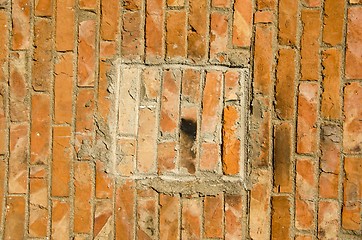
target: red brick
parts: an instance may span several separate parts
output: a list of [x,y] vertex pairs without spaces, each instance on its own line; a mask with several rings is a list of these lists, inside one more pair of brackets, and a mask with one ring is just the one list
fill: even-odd
[[13,34],[12,43],[12,49],[14,50],[18,50],[29,49],[31,41],[30,31],[30,19],[31,7],[32,5],[30,0],[15,0],[13,1],[12,2],[12,36]]
[[73,149],[71,143],[72,136],[71,135],[71,127],[63,126],[53,126],[53,148],[52,169],[51,174],[52,172],[52,196],[69,196],[70,178],[70,170],[71,164],[73,157]]
[[269,11],[256,11],[254,15],[254,23],[270,23],[274,22],[275,17],[274,16],[273,12]]
[[250,46],[252,33],[252,24],[253,8],[253,4],[251,0],[236,0],[234,4],[234,8],[233,31],[233,35],[232,42],[233,40],[233,45],[240,47],[246,47]]
[[218,12],[212,12],[210,18],[211,18],[210,29],[211,29],[210,34],[210,59],[220,63],[227,61],[225,54],[227,50],[228,38],[228,19],[226,14]]
[[220,160],[220,145],[214,142],[209,143],[204,141],[201,145],[200,167],[200,170],[213,171],[213,172],[218,171],[218,168],[221,161]]
[[117,46],[116,42],[112,41],[106,41],[100,40],[100,51],[99,55],[102,60],[104,60],[112,58],[116,56],[117,52]]
[[48,196],[47,183],[47,179],[30,179],[30,198],[29,203],[30,201],[29,222],[29,235],[32,237],[47,237],[48,211]]
[[12,197],[7,197],[6,202],[7,202],[6,209],[6,214],[5,216],[6,218],[4,234],[4,239],[22,239],[26,238],[25,231],[25,218],[26,204],[25,197],[23,196],[10,196]]
[[344,14],[346,5],[346,1],[342,0],[328,0],[324,2],[324,17],[323,21],[324,25],[323,32],[323,40],[324,42],[333,46],[342,43],[343,39],[344,18]]
[[157,200],[153,198],[142,199],[138,198],[137,205],[137,227],[136,232],[138,240],[139,239],[157,239],[158,218],[157,207]]
[[354,8],[348,8],[347,40],[345,73],[347,79],[361,79],[362,75],[359,70],[362,66],[362,37],[360,24],[362,21],[362,7],[358,7]]
[[273,31],[271,26],[256,25],[255,42],[255,50],[254,55],[257,56],[254,60],[254,91],[257,93],[261,93],[265,95],[269,95],[271,91],[271,81],[272,77],[271,75],[273,63],[273,54],[272,45]]
[[78,43],[79,41],[78,50],[78,86],[94,86],[95,79],[96,75],[95,76],[96,66],[96,22],[93,20],[86,20],[79,23],[79,34]]
[[118,144],[120,155],[120,162],[118,163],[117,170],[122,176],[129,176],[133,174],[134,172],[134,167],[136,159],[136,151],[137,143],[135,139],[133,138],[129,139],[125,138],[123,138],[119,140]]
[[225,195],[225,239],[242,239],[243,209],[243,207],[242,196],[238,195]]
[[69,202],[65,202],[58,200],[53,200],[52,207],[52,229],[51,234],[52,232],[52,238],[55,240],[60,240],[64,238],[68,239],[70,231],[69,232],[70,226],[70,206]]
[[239,128],[238,124],[240,121],[240,114],[237,108],[233,106],[228,106],[224,108],[223,117],[223,137],[222,141],[223,141],[222,147],[223,145],[222,157],[223,173],[227,175],[234,175],[239,173],[240,169],[240,140],[238,136]]
[[92,188],[92,179],[94,175],[94,172],[90,163],[86,162],[78,162],[78,161],[74,163],[74,224],[74,232],[79,233],[90,233],[92,228],[92,197],[93,193]]
[[295,64],[296,54],[295,50],[291,49],[280,49],[279,54],[277,68],[276,91],[275,95],[276,101],[275,106],[275,110],[279,118],[287,120],[293,119],[295,108],[294,110],[295,102],[295,95],[294,90],[296,85],[295,68]]
[[58,51],[66,51],[73,50],[74,46],[75,28],[75,16],[74,12],[75,6],[75,0],[65,0],[61,1],[56,1],[56,10],[57,8],[56,19],[55,33],[56,49]]
[[329,49],[324,51],[322,55],[323,77],[323,87],[321,111],[323,117],[329,119],[339,119],[341,115],[341,109],[340,105],[341,101],[340,96],[340,87],[341,77],[340,73],[341,63],[341,51],[337,49]]
[[160,96],[161,86],[161,69],[157,68],[148,67],[142,71],[142,88],[144,89],[143,93],[142,100],[147,101],[157,101],[158,97]]
[[112,110],[112,103],[110,98],[111,98],[109,91],[109,87],[110,83],[109,76],[106,75],[109,74],[111,70],[111,64],[107,62],[100,61],[99,69],[98,90],[98,104],[97,115],[101,121],[105,124],[109,122],[110,115]]
[[223,86],[222,77],[222,73],[218,71],[211,71],[206,73],[206,77],[205,84],[203,92],[202,107],[202,120],[201,129],[204,134],[209,133],[214,133],[220,129],[221,117],[221,109],[220,107],[222,103],[222,84]]
[[51,17],[53,13],[53,0],[36,0],[35,3],[35,15],[38,16],[44,16]]
[[212,0],[212,7],[219,7],[226,8],[230,6],[230,0]]
[[266,9],[270,9],[274,10],[275,9],[277,4],[277,0],[258,0],[256,1],[257,9],[259,10]]
[[164,57],[164,41],[163,37],[164,33],[164,28],[163,17],[164,19],[163,0],[147,0],[146,7],[147,5],[146,12],[146,31],[145,35],[146,41],[146,59],[150,62],[155,62],[162,61]]
[[159,235],[160,240],[177,240],[180,233],[179,232],[179,207],[180,209],[179,202],[179,198],[175,196],[169,196],[164,194],[160,194],[160,227],[159,225],[160,233],[160,237]]
[[68,124],[72,123],[73,111],[72,112],[73,98],[73,65],[74,53],[65,53],[64,55],[60,55],[58,61],[55,65],[55,72],[54,95],[54,122],[58,124],[64,123],[68,123]]
[[133,12],[128,11],[123,14],[122,43],[122,47],[121,52],[123,57],[128,60],[139,60],[143,57],[144,49],[143,51],[144,42],[143,44],[142,21],[141,12],[137,11]]
[[178,70],[166,70],[164,73],[163,85],[161,101],[160,129],[164,133],[168,133],[175,134],[179,118],[179,107],[180,101],[179,96],[180,92],[181,72]]
[[46,178],[48,173],[47,166],[45,165],[33,165],[30,167],[30,171],[29,178],[38,178],[36,179]]
[[104,239],[113,236],[113,225],[112,218],[113,210],[112,201],[110,200],[102,200],[104,201],[99,201],[96,203],[94,221],[94,225],[93,234],[94,238]]
[[290,239],[290,227],[291,223],[290,210],[290,201],[287,196],[276,196],[272,197],[272,226],[271,239]]
[[176,143],[174,142],[160,142],[162,143],[158,143],[157,151],[158,157],[158,174],[161,174],[174,171],[176,170],[177,152],[176,147]]
[[26,61],[27,61],[26,57],[25,52],[17,52],[11,54],[10,65],[10,80],[9,78],[10,86],[9,90],[10,96],[10,117],[12,121],[28,121],[29,117],[29,107],[30,103],[29,96],[29,91],[30,87],[27,78],[27,72]]
[[200,100],[201,96],[200,91],[201,75],[200,71],[199,71],[192,69],[185,69],[183,73],[182,80],[182,95],[183,99],[191,103],[195,103],[198,104]]
[[319,86],[315,83],[301,83],[299,87],[298,105],[298,109],[297,134],[297,153],[312,153],[316,152],[317,148],[317,114],[318,92]]
[[340,166],[341,146],[342,136],[341,129],[338,125],[332,124],[325,124],[321,126],[321,137],[320,148],[321,152],[320,161],[320,166],[321,170],[327,173],[338,174],[340,171]]
[[239,99],[240,91],[241,91],[240,86],[240,74],[239,72],[230,70],[226,72],[224,77],[225,79],[225,93],[224,97],[226,101],[238,100]]
[[120,183],[118,187],[116,192],[115,211],[115,218],[116,240],[126,240],[134,238],[135,218],[134,220],[135,197],[134,182],[128,179],[127,181]]
[[181,239],[201,239],[201,230],[202,218],[201,220],[202,212],[202,203],[199,199],[195,198],[186,199],[188,198],[182,200],[182,215],[181,220],[182,218],[181,235]]
[[223,225],[223,212],[224,208],[223,201],[223,196],[224,195],[220,194],[216,196],[205,196],[204,203],[204,236],[208,238],[222,238],[223,236],[223,230],[221,226]]
[[188,57],[194,62],[203,61],[207,56],[207,42],[206,38],[208,37],[207,20],[208,11],[207,8],[207,0],[189,0],[189,18],[188,22],[189,26],[188,35]]
[[168,11],[166,17],[166,32],[167,30],[166,37],[166,53],[168,59],[176,60],[185,58],[187,53],[186,44],[187,37],[186,28],[186,12],[183,10],[179,11]]
[[101,18],[101,24],[100,31],[102,39],[107,40],[116,40],[117,35],[119,31],[119,23],[120,5],[119,1],[108,0],[105,0],[101,1],[101,9],[102,13]]
[[312,230],[314,226],[314,216],[315,212],[314,207],[315,209],[315,204],[314,202],[302,200],[298,198],[298,199],[295,200],[295,224],[297,229],[302,230]]
[[319,203],[318,214],[318,238],[321,239],[338,239],[339,237],[339,211],[340,211],[338,202],[334,201],[320,201]]
[[34,94],[32,97],[32,110],[31,133],[31,155],[30,164],[45,164],[49,163],[51,150],[50,151],[51,139],[51,128],[50,97],[44,94]]
[[96,198],[105,199],[112,199],[113,189],[113,180],[112,176],[108,174],[106,167],[106,163],[103,162],[97,159],[96,164],[96,172],[95,181],[96,179],[95,190]]
[[309,7],[319,7],[321,4],[321,0],[304,0],[305,5]]
[[339,177],[338,175],[331,173],[327,173],[323,172],[320,174],[319,183],[319,189],[320,189],[319,193],[321,198],[326,198],[337,199],[338,197],[338,193]]
[[167,0],[167,5],[170,6],[184,6],[184,1],[186,0]]
[[10,124],[10,144],[9,170],[8,189],[9,193],[26,193],[27,189],[27,179],[28,173],[27,168],[29,145],[29,140],[28,142],[29,134],[29,124]]
[[288,123],[282,123],[274,127],[274,156],[273,160],[274,166],[274,191],[279,192],[292,192],[292,174],[291,170],[292,164],[292,126]]
[[350,153],[362,153],[362,132],[360,131],[362,128],[362,109],[360,104],[362,100],[362,84],[356,82],[347,85],[344,90],[344,113],[345,121],[344,119],[343,139],[343,143],[344,151]]
[[79,4],[80,8],[85,9],[96,9],[97,5],[97,0],[79,0]]
[[302,18],[303,31],[302,35],[301,44],[301,80],[318,80],[319,78],[320,66],[319,49],[320,45],[319,40],[321,32],[320,31],[321,22],[320,17],[320,10],[316,10],[304,9],[301,14]]
[[280,1],[279,2],[279,35],[279,43],[283,45],[296,45],[297,37],[297,29],[298,7],[298,1],[282,0]]

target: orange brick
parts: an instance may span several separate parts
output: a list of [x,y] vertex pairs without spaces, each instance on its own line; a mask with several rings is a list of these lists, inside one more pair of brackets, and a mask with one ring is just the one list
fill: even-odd
[[26,208],[25,210],[26,204],[25,197],[23,196],[10,196],[12,197],[7,197],[6,202],[7,202],[6,209],[6,216],[5,214],[6,220],[5,224],[4,237],[6,239],[22,239],[26,238],[25,231],[25,214]]
[[121,52],[123,57],[128,60],[142,60],[144,51],[143,49],[144,45],[143,39],[142,26],[143,25],[142,21],[141,12],[137,11],[132,12],[128,11],[123,14],[122,43],[122,47]]
[[290,210],[290,201],[287,196],[276,196],[272,197],[272,226],[271,239],[275,240],[278,239],[290,239],[290,227],[291,223]]
[[75,15],[74,11],[75,7],[75,0],[70,0],[60,1],[56,0],[56,7],[57,11],[56,16],[55,37],[56,45],[56,51],[68,51],[73,50],[74,46],[75,38],[74,40],[75,34]]
[[298,5],[297,1],[284,0],[280,0],[279,3],[279,37],[278,35],[280,44],[285,45],[296,45],[297,37],[296,35],[297,31]]
[[117,188],[116,194],[115,209],[115,217],[116,239],[123,240],[134,239],[135,218],[134,220],[135,198],[135,192],[134,188],[135,188],[133,180],[127,180],[126,182],[121,182]]
[[177,159],[176,160],[177,155],[176,144],[175,142],[160,142],[162,143],[158,143],[157,151],[158,157],[158,174],[161,174],[169,172],[175,171],[176,167],[176,163]]
[[31,134],[31,155],[30,164],[45,164],[49,163],[51,150],[50,151],[51,139],[51,128],[50,97],[44,94],[34,94],[32,97],[32,111]]
[[224,195],[220,194],[216,196],[205,196],[204,203],[204,233],[205,237],[212,238],[222,238],[223,236],[223,231],[221,227],[223,223],[223,213],[224,207],[223,200],[223,196]]
[[121,156],[117,168],[118,172],[123,176],[129,176],[133,174],[134,172],[134,167],[136,160],[136,153],[137,143],[135,139],[133,138],[129,139],[125,138],[123,138],[119,140],[118,145],[119,151]]
[[98,119],[104,122],[104,123],[108,123],[110,115],[111,115],[112,108],[112,104],[111,97],[109,92],[109,88],[110,82],[108,74],[110,74],[111,69],[111,65],[110,63],[101,61],[99,66],[99,70],[98,89],[98,101],[97,116],[100,118]]
[[228,35],[228,19],[226,14],[218,12],[213,12],[210,16],[211,20],[210,27],[211,28],[210,35],[210,59],[217,62],[222,63],[226,61],[227,61],[225,54],[227,50],[228,38],[227,33]]
[[335,124],[325,124],[321,126],[321,136],[320,147],[321,151],[320,164],[320,168],[325,172],[336,174],[338,174],[340,170],[341,143],[342,139],[341,127]]
[[8,53],[10,49],[9,48],[9,42],[8,38],[9,34],[8,27],[9,14],[8,13],[4,11],[0,11],[0,30],[2,34],[1,33],[0,40],[0,83],[3,83],[9,81],[7,80],[8,76],[7,71],[8,57],[9,59]]
[[148,67],[142,71],[142,86],[144,90],[144,92],[142,98],[143,101],[157,101],[158,97],[160,96],[161,84],[161,69],[157,68]]
[[146,7],[147,5],[146,12],[146,31],[145,35],[146,43],[146,58],[148,62],[158,62],[163,60],[164,56],[164,41],[163,37],[164,33],[164,28],[163,17],[164,19],[163,0],[147,0]]
[[97,159],[96,164],[96,172],[95,181],[96,179],[95,190],[96,196],[97,198],[106,199],[112,199],[113,189],[113,181],[112,177],[108,172],[106,168],[106,163],[103,162]]
[[85,9],[91,9],[93,10],[97,8],[97,0],[79,0],[79,4],[80,8]]
[[52,207],[52,238],[55,240],[60,240],[64,238],[68,239],[69,237],[70,221],[70,206],[69,202],[65,202],[58,200],[53,200]]
[[117,35],[119,31],[119,23],[120,5],[119,1],[108,0],[105,0],[101,1],[101,9],[102,13],[101,20],[101,24],[100,31],[102,39],[107,40],[116,40]]
[[97,202],[95,207],[94,226],[93,234],[94,238],[105,238],[112,234],[109,229],[109,228],[113,229],[112,217],[113,211],[112,201],[110,200],[103,200]]
[[47,179],[30,179],[30,198],[29,227],[29,235],[32,237],[47,237],[48,213],[48,196],[47,183]]
[[106,41],[100,40],[100,51],[99,55],[102,60],[104,60],[112,58],[116,56],[117,52],[117,44],[113,41]]
[[321,4],[321,0],[304,0],[305,5],[309,7],[319,7]]
[[7,116],[8,114],[6,105],[7,101],[6,99],[7,91],[7,87],[4,85],[0,85],[0,154],[4,154],[7,152],[8,140],[7,136],[8,128],[9,128],[7,125]]
[[269,11],[257,11],[256,13],[255,11],[254,19],[254,23],[270,23],[274,22],[274,16],[273,12]]
[[204,60],[207,55],[207,49],[206,42],[207,42],[206,38],[208,37],[207,20],[208,11],[207,8],[207,0],[190,0],[189,3],[190,12],[189,13],[189,18],[188,22],[189,26],[188,37],[188,58],[194,62],[198,62]]
[[341,44],[343,40],[344,15],[346,5],[346,1],[342,0],[328,0],[324,2],[324,17],[323,21],[324,25],[323,32],[323,40],[324,42],[334,46],[334,45]]
[[176,60],[185,58],[187,53],[186,44],[187,37],[186,28],[186,12],[183,10],[179,11],[168,11],[166,17],[166,32],[167,30],[166,37],[166,53],[168,59]]
[[338,190],[339,180],[339,176],[332,173],[327,173],[323,172],[320,174],[319,181],[319,193],[321,198],[325,198],[336,199],[338,198]]
[[225,79],[225,93],[224,95],[225,101],[239,100],[240,90],[241,92],[240,85],[240,73],[231,70],[226,72],[224,77]]
[[183,73],[182,80],[182,98],[187,101],[193,103],[199,103],[200,99],[200,93],[201,75],[200,71],[199,71],[192,69],[185,69]]
[[200,170],[213,171],[217,171],[220,163],[220,156],[219,158],[220,150],[220,145],[216,143],[212,142],[211,143],[205,142],[201,145],[200,169]]
[[240,47],[246,47],[250,46],[252,33],[252,24],[253,8],[253,4],[251,0],[236,0],[234,4],[234,8],[233,31],[233,36],[232,40],[234,45]]
[[96,22],[93,20],[86,20],[79,23],[79,35],[78,42],[79,40],[78,51],[78,86],[94,86],[95,79],[96,75],[95,76],[96,66],[96,55],[95,57],[96,51]]
[[141,10],[142,6],[142,0],[124,0],[123,5],[123,7],[127,10],[133,10],[131,11],[137,10]]
[[29,49],[31,42],[30,44],[31,39],[30,34],[30,19],[31,7],[32,5],[30,0],[15,0],[13,1],[12,2],[12,36],[13,34],[12,41],[12,49],[14,50],[18,50]]
[[358,70],[362,67],[361,46],[362,40],[362,36],[360,33],[360,24],[362,21],[362,7],[352,8],[348,9],[347,40],[345,73],[347,79],[362,79],[362,73]]
[[184,1],[186,0],[167,0],[167,5],[170,6],[184,6]]
[[30,171],[29,178],[35,178],[39,179],[46,178],[48,173],[47,174],[48,170],[46,165],[33,165],[30,167]]
[[337,201],[320,201],[319,203],[318,214],[318,238],[323,239],[338,239],[339,235],[339,215],[340,210],[339,205]]
[[242,239],[242,235],[243,207],[242,196],[238,195],[225,195],[225,228],[225,239]]
[[138,239],[157,239],[158,232],[157,228],[158,222],[157,204],[157,200],[153,198],[149,198],[145,199],[138,198],[137,205],[137,225],[136,232]]
[[202,222],[201,218],[202,214],[202,203],[199,199],[195,198],[190,198],[192,199],[183,199],[182,202],[182,215],[181,220],[182,218],[181,235],[181,239],[201,239],[201,226]]
[[313,240],[313,237],[310,235],[296,235],[295,240]]
[[230,0],[212,0],[212,7],[219,7],[226,8],[230,6]]
[[256,1],[257,9],[259,10],[266,9],[270,9],[274,10],[275,9],[277,4],[277,0],[258,0]]
[[53,0],[36,0],[35,3],[35,15],[38,16],[44,16],[51,17],[53,13]]
[[160,240],[177,240],[180,233],[179,232],[179,207],[180,209],[179,203],[180,199],[176,196],[171,196],[163,194],[160,194],[160,227],[159,225],[160,233],[160,237],[159,235]]

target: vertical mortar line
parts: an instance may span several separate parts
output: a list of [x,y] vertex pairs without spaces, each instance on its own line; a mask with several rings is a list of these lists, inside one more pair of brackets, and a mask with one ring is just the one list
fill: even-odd
[[202,144],[203,141],[201,129],[202,119],[202,109],[203,89],[203,80],[205,75],[204,70],[203,68],[197,68],[196,70],[199,74],[198,73],[199,78],[198,82],[199,92],[198,90],[199,98],[199,99],[197,103],[194,104],[197,106],[197,131],[196,142],[196,146],[198,157],[196,163],[196,172],[199,173],[201,172],[200,165],[201,158]]
[[210,18],[211,8],[211,1],[213,0],[206,0],[206,12],[207,10],[206,17],[205,35],[204,41],[205,39],[205,49],[206,53],[203,60],[201,61],[205,64],[209,63],[208,62],[210,49],[210,22],[211,16]]
[[224,171],[223,166],[224,161],[223,157],[224,151],[223,147],[224,147],[223,131],[224,127],[224,109],[226,108],[227,104],[225,97],[225,76],[226,72],[221,72],[222,76],[221,83],[221,91],[220,96],[222,100],[221,102],[221,106],[219,105],[219,109],[221,108],[221,110],[220,115],[221,113],[220,120],[220,129],[217,129],[218,133],[219,133],[218,140],[218,144],[220,145],[221,157],[221,163],[218,170],[222,175],[224,175]]
[[119,12],[119,20],[118,27],[119,33],[117,37],[118,38],[117,45],[118,49],[117,54],[119,61],[118,63],[121,64],[122,62],[122,48],[123,40],[122,42],[123,31],[122,33],[123,27],[123,17],[124,9],[123,11],[124,0],[119,0],[120,7]]
[[[162,79],[161,74],[162,76],[162,71],[160,67],[154,67],[154,69],[156,69],[158,73],[157,76],[161,77],[158,79],[160,80],[159,85],[159,93],[157,97],[156,96],[156,101],[155,108],[154,108],[156,112],[155,114],[156,118],[156,136],[155,151],[156,153],[154,161],[154,170],[156,175],[158,175],[158,144],[160,140],[159,134],[160,130],[160,109],[161,95],[160,95],[162,87],[161,83]],[[146,69],[145,67],[141,75],[142,79],[141,78],[141,83],[142,85],[144,75],[143,74]]]
[[159,95],[157,97],[157,105],[156,105],[158,121],[157,122],[157,128],[158,126],[157,133],[157,139],[156,162],[156,171],[158,176],[159,163],[158,160],[158,144],[162,141],[161,136],[160,121],[161,123],[161,103],[163,91],[163,86],[164,70],[162,66],[157,67],[158,71],[159,71],[160,81]]
[[138,98],[136,101],[137,114],[136,119],[136,133],[135,137],[136,145],[135,159],[134,163],[134,167],[137,177],[140,173],[138,169],[138,161],[139,163],[138,155],[139,143],[138,145],[139,133],[139,123],[141,102],[140,90],[140,86],[141,82],[140,79],[141,75],[139,71],[140,70],[139,66],[136,65],[136,66],[131,65],[127,68],[130,69],[137,69],[137,78],[136,83],[138,87],[137,88]]
[[172,75],[176,78],[176,83],[177,81],[177,77],[176,72],[179,71],[180,73],[180,77],[178,86],[179,88],[179,98],[178,113],[178,117],[176,127],[176,131],[175,129],[176,134],[175,139],[177,143],[178,152],[178,156],[176,164],[177,172],[177,173],[182,174],[181,163],[181,136],[180,125],[182,110],[183,101],[181,100],[183,99],[182,94],[182,82],[183,68],[177,68],[173,67],[169,69],[172,71]]

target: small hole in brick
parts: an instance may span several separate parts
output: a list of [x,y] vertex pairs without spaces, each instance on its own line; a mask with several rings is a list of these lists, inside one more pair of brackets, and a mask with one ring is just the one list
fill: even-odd
[[194,140],[196,140],[197,129],[197,125],[195,121],[187,119],[182,118],[181,121],[181,130],[187,135]]

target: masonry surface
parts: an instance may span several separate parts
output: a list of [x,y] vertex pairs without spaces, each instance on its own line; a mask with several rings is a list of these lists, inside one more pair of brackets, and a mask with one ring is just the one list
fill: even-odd
[[301,240],[324,239],[362,239],[362,0],[0,0],[0,239],[226,239],[292,239]]

